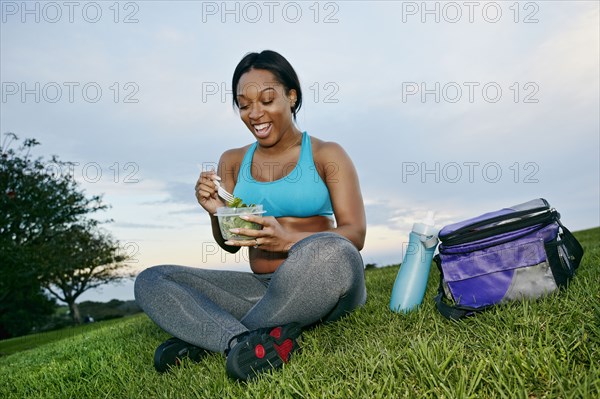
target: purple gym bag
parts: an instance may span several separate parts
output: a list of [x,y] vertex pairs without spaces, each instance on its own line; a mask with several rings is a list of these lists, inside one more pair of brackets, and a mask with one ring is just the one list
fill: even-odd
[[434,259],[441,273],[440,286],[435,302],[441,314],[450,319],[459,319],[503,302],[528,298],[536,298],[565,286],[573,276],[583,256],[583,250],[577,239],[560,223],[560,215],[546,200],[539,198],[444,227],[439,234],[440,244],[439,253]]

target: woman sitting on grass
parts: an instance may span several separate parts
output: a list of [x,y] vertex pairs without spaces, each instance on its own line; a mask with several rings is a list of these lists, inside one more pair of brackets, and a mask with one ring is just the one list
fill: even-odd
[[[174,336],[156,349],[154,360],[156,369],[163,372],[186,356],[198,361],[206,350],[227,354],[226,369],[231,378],[246,380],[259,372],[278,367],[287,362],[297,348],[302,328],[321,322],[334,321],[364,304],[366,300],[363,263],[359,251],[363,247],[366,230],[365,212],[356,171],[349,157],[338,144],[321,140],[300,131],[294,123],[302,102],[300,83],[292,66],[277,52],[248,53],[240,62],[233,73],[232,85],[236,94],[233,100],[242,120],[257,141],[251,144],[222,153],[217,172],[202,172],[196,184],[196,198],[209,215],[215,240],[226,251],[233,253],[248,246],[252,273],[163,265],[146,269],[136,279],[135,294],[138,304],[155,323]],[[247,241],[223,240],[215,212],[226,204],[217,194],[217,179],[225,189],[249,204],[263,204],[266,214],[249,216],[245,219],[262,225],[262,230],[232,229],[234,233],[253,237]]]

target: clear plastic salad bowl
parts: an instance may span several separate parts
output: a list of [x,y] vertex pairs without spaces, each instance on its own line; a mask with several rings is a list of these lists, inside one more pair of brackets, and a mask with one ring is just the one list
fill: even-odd
[[241,219],[240,216],[249,215],[262,215],[264,212],[262,205],[254,205],[256,206],[241,207],[237,208],[233,207],[221,207],[217,209],[216,215],[218,219],[221,232],[222,235],[225,240],[254,240],[254,237],[247,236],[239,234],[235,234],[230,231],[230,229],[237,228],[241,228],[257,230],[261,230],[263,226],[259,224]]

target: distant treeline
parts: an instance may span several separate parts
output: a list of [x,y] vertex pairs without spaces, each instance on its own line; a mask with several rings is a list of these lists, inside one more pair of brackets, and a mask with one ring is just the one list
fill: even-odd
[[79,303],[80,311],[83,317],[90,316],[96,321],[112,319],[139,313],[141,310],[137,305],[134,300],[128,301],[122,301],[115,299],[108,302],[100,302],[86,301]]
[[[137,305],[134,300],[128,301],[123,301],[114,299],[108,302],[103,302],[85,301],[78,304],[84,322],[90,322],[114,319],[135,314],[142,311]],[[69,312],[68,306],[58,306],[55,313],[50,319],[48,323],[34,332],[49,331],[67,327],[74,324]]]

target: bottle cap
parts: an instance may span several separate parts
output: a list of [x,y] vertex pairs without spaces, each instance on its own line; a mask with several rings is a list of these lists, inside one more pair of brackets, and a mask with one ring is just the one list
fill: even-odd
[[418,234],[429,236],[437,236],[439,229],[435,229],[434,212],[432,211],[428,211],[427,215],[424,221],[415,223],[413,225],[412,231]]

